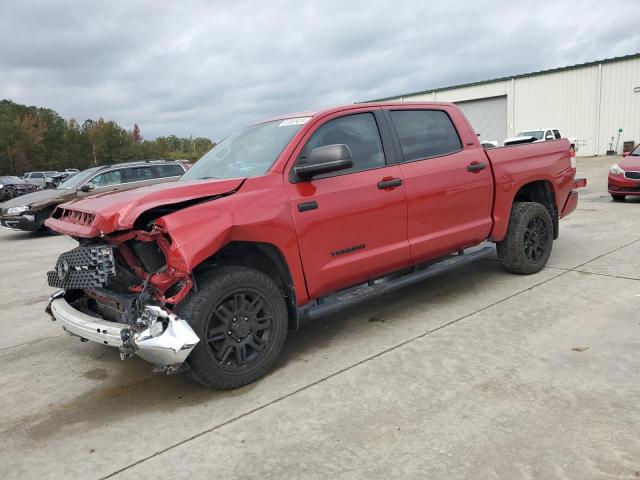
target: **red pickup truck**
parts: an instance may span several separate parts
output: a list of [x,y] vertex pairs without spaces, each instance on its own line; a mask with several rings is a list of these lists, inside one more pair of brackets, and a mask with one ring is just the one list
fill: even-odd
[[70,334],[119,348],[122,358],[136,354],[168,373],[186,371],[197,381],[215,388],[236,388],[266,375],[283,346],[289,328],[495,253],[510,272],[529,275],[544,268],[559,230],[558,220],[576,209],[581,181],[575,179],[575,162],[567,139],[484,150],[466,118],[454,104],[429,102],[350,105],[319,112],[288,115],[261,122],[231,135],[200,159],[178,182],[116,193],[101,194],[60,205],[45,225],[80,241],[78,247],[61,255],[54,270],[48,273],[49,285],[63,289],[52,295],[46,311]]

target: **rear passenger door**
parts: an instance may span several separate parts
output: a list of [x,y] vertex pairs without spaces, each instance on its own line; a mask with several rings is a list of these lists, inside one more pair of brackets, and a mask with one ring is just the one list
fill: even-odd
[[444,106],[439,109],[409,109],[395,108],[386,110],[386,116],[395,133],[396,147],[399,151],[399,162],[406,189],[408,209],[408,238],[411,248],[412,262],[418,262],[436,257],[484,241],[489,234],[492,224],[493,181],[489,162],[483,150],[476,144],[464,146],[450,117],[448,107]]

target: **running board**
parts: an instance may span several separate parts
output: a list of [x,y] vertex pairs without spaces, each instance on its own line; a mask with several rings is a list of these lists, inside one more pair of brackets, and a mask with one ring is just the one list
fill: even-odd
[[466,253],[448,256],[438,261],[421,266],[416,266],[406,274],[391,275],[353,287],[341,291],[318,299],[310,304],[298,309],[298,318],[301,323],[309,320],[313,320],[352,306],[423,280],[443,273],[493,255],[496,250],[492,247],[485,247]]

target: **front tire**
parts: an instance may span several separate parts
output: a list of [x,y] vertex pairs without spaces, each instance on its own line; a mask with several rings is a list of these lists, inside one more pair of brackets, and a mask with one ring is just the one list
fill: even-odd
[[504,267],[509,271],[519,274],[531,274],[539,272],[546,265],[552,249],[553,239],[553,223],[549,212],[543,205],[533,202],[518,202],[513,204],[507,233],[503,241],[497,243],[497,251],[498,257]]
[[190,323],[200,340],[187,360],[190,367],[189,374],[192,379],[206,386],[219,389],[234,389],[253,382],[267,374],[284,345],[288,327],[288,314],[283,292],[272,279],[263,273],[251,268],[235,266],[224,266],[204,275],[198,281],[198,293],[191,292],[187,298],[177,306],[176,313]]
[[11,190],[5,188],[1,188],[3,189],[0,189],[0,202],[2,202],[10,200],[13,198],[13,194]]
[[624,196],[626,195],[611,194],[612,197],[614,201],[624,201],[626,197]]

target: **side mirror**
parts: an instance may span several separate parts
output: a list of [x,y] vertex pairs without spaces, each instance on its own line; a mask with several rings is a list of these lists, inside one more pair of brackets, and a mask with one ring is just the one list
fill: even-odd
[[294,167],[294,171],[299,178],[308,179],[316,175],[347,169],[352,167],[353,163],[350,150],[348,146],[344,144],[335,144],[315,148],[310,152],[309,156]]
[[81,186],[79,190],[83,192],[88,192],[93,190],[94,188],[95,190],[95,184],[92,182],[88,182]]
[[552,135],[548,135],[544,138],[547,140],[554,140],[554,136]]
[[624,152],[623,155],[623,157],[627,157],[629,156],[631,152]]

